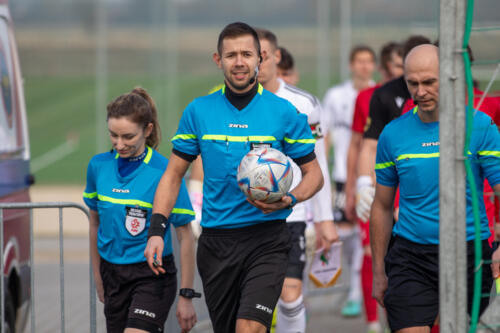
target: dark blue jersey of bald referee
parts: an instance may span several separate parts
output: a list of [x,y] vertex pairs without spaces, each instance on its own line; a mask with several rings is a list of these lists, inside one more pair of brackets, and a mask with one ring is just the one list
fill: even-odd
[[174,153],[187,159],[202,154],[204,176],[202,226],[209,228],[237,228],[256,224],[272,220],[285,219],[292,211],[287,209],[265,214],[247,202],[246,198],[239,188],[236,180],[237,168],[243,156],[257,144],[266,144],[283,152],[291,158],[300,162],[301,158],[314,157],[314,139],[307,121],[307,115],[298,113],[291,103],[265,90],[259,84],[255,95],[249,103],[240,110],[228,100],[225,87],[209,95],[198,98],[188,105],[184,111],[176,134],[173,138]]

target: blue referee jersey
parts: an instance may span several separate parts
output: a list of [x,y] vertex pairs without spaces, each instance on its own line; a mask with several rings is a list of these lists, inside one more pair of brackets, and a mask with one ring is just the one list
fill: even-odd
[[[413,110],[394,120],[385,127],[378,141],[376,163],[375,169],[378,183],[385,186],[400,187],[400,204],[399,219],[392,230],[394,234],[414,242],[422,244],[439,244],[439,122],[425,123],[421,121],[416,108]],[[482,195],[485,176],[493,187],[500,182],[500,135],[496,126],[488,115],[474,110],[473,125],[468,156],[472,163],[472,169],[478,193]],[[467,241],[474,239],[474,220],[471,201],[471,191],[467,183],[466,200],[466,237]],[[481,223],[481,239],[487,239],[490,234],[483,196],[478,195]],[[404,140],[401,139],[401,133],[404,133]]]
[[[129,175],[122,177],[118,171],[118,155],[115,151],[95,155],[89,163],[87,173],[87,182],[83,198],[89,208],[98,212],[100,221],[98,232],[97,244],[100,256],[107,261],[116,264],[129,264],[147,261],[143,254],[147,241],[147,229],[149,228],[155,192],[158,184],[168,164],[168,160],[150,147],[146,147],[148,153],[140,166]],[[194,219],[194,215],[184,181],[183,180],[177,200],[168,221],[177,227],[187,224]],[[172,250],[170,227],[166,230],[163,256],[171,254]]]
[[211,228],[237,228],[251,225],[270,220],[285,219],[292,211],[287,209],[265,214],[247,202],[237,183],[237,168],[244,155],[257,145],[264,145],[278,149],[293,159],[302,158],[313,152],[315,142],[308,124],[306,115],[298,113],[292,104],[266,90],[259,84],[257,93],[250,103],[240,111],[234,107],[225,96],[225,87],[209,95],[198,98],[189,104],[184,111],[176,134],[172,140],[175,150],[186,154],[202,156],[204,173],[203,206],[201,226]]

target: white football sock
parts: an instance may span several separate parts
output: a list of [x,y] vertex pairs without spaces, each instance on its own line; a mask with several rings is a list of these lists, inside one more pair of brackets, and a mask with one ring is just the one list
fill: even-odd
[[349,239],[351,251],[350,266],[350,287],[348,297],[347,299],[353,301],[362,301],[361,290],[361,270],[363,258],[363,250],[361,241],[360,236],[360,230],[358,226],[355,226],[353,235]]
[[280,298],[278,302],[278,306],[276,327],[275,332],[278,333],[301,333],[305,332],[306,327],[306,323],[305,308],[303,301],[303,296],[301,295],[298,299],[292,302],[285,302]]

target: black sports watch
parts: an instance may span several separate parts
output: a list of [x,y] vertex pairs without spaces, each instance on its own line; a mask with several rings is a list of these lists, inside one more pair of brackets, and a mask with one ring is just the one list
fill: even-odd
[[196,292],[194,289],[186,288],[181,288],[179,291],[179,295],[186,298],[190,299],[195,298],[199,298],[201,297],[201,293]]

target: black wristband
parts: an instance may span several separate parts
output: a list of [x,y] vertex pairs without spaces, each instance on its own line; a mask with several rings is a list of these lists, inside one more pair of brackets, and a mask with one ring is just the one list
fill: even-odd
[[168,220],[164,215],[157,213],[152,214],[148,231],[148,239],[153,236],[159,236],[163,238],[165,234],[167,226],[168,226]]

